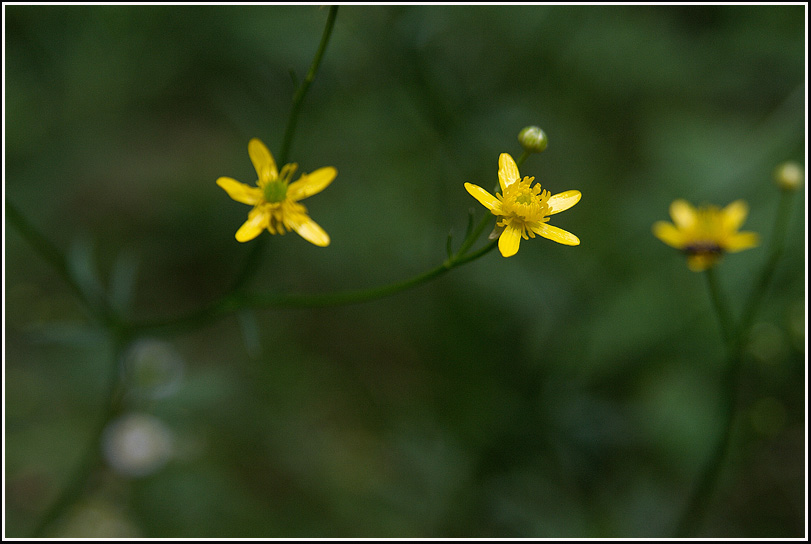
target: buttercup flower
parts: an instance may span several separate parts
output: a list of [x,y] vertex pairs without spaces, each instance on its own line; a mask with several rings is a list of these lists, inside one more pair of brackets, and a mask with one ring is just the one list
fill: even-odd
[[283,234],[288,230],[293,230],[309,242],[322,247],[329,245],[330,239],[327,233],[308,216],[306,208],[298,201],[318,193],[328,186],[338,174],[334,167],[321,168],[309,174],[302,174],[297,181],[290,183],[298,164],[286,164],[279,172],[271,153],[259,139],[250,139],[248,147],[249,155],[258,175],[255,188],[228,177],[219,177],[216,182],[233,200],[253,206],[246,221],[235,234],[236,241],[245,242],[253,239],[266,229],[272,234]]
[[688,267],[694,271],[703,271],[715,265],[725,252],[737,252],[757,246],[759,242],[758,234],[754,232],[737,232],[748,214],[748,206],[742,199],[732,202],[722,210],[715,206],[703,206],[698,210],[685,200],[677,199],[670,205],[670,214],[674,224],[660,220],[653,225],[653,234],[668,245],[684,252],[687,256]]
[[471,183],[465,183],[466,190],[492,213],[499,218],[491,238],[499,237],[499,250],[504,257],[509,257],[517,253],[521,239],[534,238],[535,234],[565,245],[577,245],[581,242],[578,237],[562,229],[548,224],[549,216],[567,210],[576,204],[581,198],[581,193],[574,189],[550,196],[550,192],[542,189],[540,184],[531,185],[535,177],[525,177],[521,179],[515,161],[508,153],[502,153],[499,158],[499,168],[498,175],[501,192],[494,196],[484,189]]

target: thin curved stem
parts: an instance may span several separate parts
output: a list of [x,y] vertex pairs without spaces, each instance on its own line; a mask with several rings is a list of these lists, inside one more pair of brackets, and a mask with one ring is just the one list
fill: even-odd
[[307,74],[293,97],[293,104],[284,135],[283,141],[279,157],[280,164],[287,164],[288,154],[291,146],[303,100],[310,86],[314,79],[330,38],[334,25],[337,14],[338,6],[330,6],[330,9],[320,43]]
[[386,285],[374,288],[323,294],[301,295],[285,295],[267,294],[251,295],[240,307],[316,307],[342,305],[365,302],[393,295],[425,283],[444,274],[457,266],[478,258],[493,249],[495,241],[470,255],[460,258],[450,259],[438,266],[412,278]]
[[[461,250],[438,266],[414,277],[390,284],[366,289],[352,290],[320,294],[300,294],[260,293],[249,294],[242,292],[234,293],[187,315],[161,321],[133,323],[130,326],[132,331],[136,331],[140,334],[171,334],[183,330],[188,330],[217,320],[225,316],[247,308],[288,308],[323,307],[361,303],[390,296],[425,283],[459,266],[479,258],[492,250],[498,243],[494,240],[479,249],[470,253],[465,253]],[[478,237],[479,228],[469,239]]]

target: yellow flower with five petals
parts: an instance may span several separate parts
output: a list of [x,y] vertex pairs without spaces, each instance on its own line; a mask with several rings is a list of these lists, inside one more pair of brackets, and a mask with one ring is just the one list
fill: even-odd
[[725,252],[737,252],[757,246],[759,242],[758,234],[754,232],[737,232],[748,215],[748,205],[742,200],[733,201],[723,209],[713,206],[703,206],[697,209],[685,200],[679,199],[672,203],[669,210],[673,223],[658,220],[653,226],[653,234],[666,244],[682,251],[687,255],[687,263],[690,270],[699,272],[714,266]]
[[259,139],[250,139],[248,147],[249,155],[258,175],[255,188],[228,177],[219,177],[216,182],[233,200],[253,206],[246,221],[235,234],[236,241],[245,242],[255,239],[265,228],[272,234],[283,234],[288,230],[292,230],[311,243],[324,247],[330,244],[329,235],[315,222],[308,215],[306,209],[299,201],[322,191],[333,181],[337,174],[336,168],[330,167],[321,168],[309,174],[302,174],[297,181],[290,183],[298,164],[287,164],[279,171],[271,153]]
[[498,248],[504,257],[509,257],[517,253],[521,239],[533,238],[536,234],[561,244],[574,246],[580,243],[579,238],[573,234],[554,226],[548,224],[549,216],[566,210],[577,204],[581,197],[581,193],[575,189],[549,196],[550,192],[542,189],[540,184],[531,185],[535,177],[521,177],[516,163],[508,153],[502,153],[499,158],[498,176],[501,192],[494,196],[480,186],[465,182],[465,189],[492,213],[499,218],[490,239],[499,237]]

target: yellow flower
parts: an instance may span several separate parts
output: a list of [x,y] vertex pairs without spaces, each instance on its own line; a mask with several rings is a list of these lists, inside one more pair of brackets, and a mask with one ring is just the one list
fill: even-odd
[[580,200],[582,194],[574,189],[550,196],[550,191],[542,190],[540,184],[531,185],[535,177],[525,177],[521,179],[515,161],[508,153],[502,153],[499,158],[499,168],[498,175],[501,192],[494,196],[484,189],[471,183],[465,183],[466,190],[483,205],[499,218],[491,238],[499,237],[498,248],[504,257],[509,257],[517,253],[521,239],[534,238],[535,234],[565,245],[578,245],[580,241],[578,237],[562,229],[548,224],[549,216],[571,208]]
[[302,174],[297,181],[290,183],[298,164],[286,164],[279,172],[271,153],[259,139],[250,139],[248,149],[249,155],[258,175],[255,188],[228,177],[219,177],[216,182],[233,199],[242,203],[254,206],[248,215],[248,219],[238,230],[235,235],[236,241],[245,242],[253,239],[266,229],[272,234],[283,234],[288,230],[293,230],[309,242],[322,247],[329,245],[330,239],[327,233],[308,216],[306,208],[298,201],[318,193],[327,187],[337,175],[336,169],[332,167],[321,168],[309,174]]
[[737,232],[748,215],[748,206],[742,199],[732,202],[722,210],[715,206],[703,206],[698,210],[685,200],[677,199],[670,205],[670,214],[674,224],[660,220],[653,225],[653,234],[668,245],[684,252],[687,256],[688,267],[694,271],[703,271],[715,265],[725,252],[737,252],[757,246],[759,242],[758,234],[754,232]]

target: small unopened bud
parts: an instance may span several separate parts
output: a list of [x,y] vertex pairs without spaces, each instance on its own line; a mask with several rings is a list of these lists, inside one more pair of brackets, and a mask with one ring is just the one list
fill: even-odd
[[792,161],[788,161],[778,165],[774,172],[774,179],[777,185],[784,191],[793,191],[799,189],[803,181],[804,173],[802,169],[798,163]]
[[518,136],[518,139],[525,151],[532,153],[540,153],[544,151],[549,143],[546,135],[543,130],[536,126],[528,126],[521,130]]

